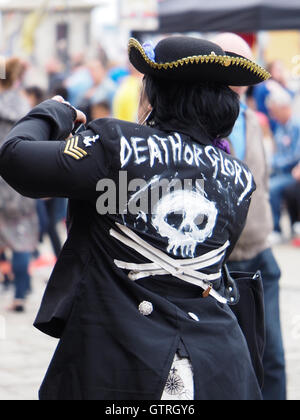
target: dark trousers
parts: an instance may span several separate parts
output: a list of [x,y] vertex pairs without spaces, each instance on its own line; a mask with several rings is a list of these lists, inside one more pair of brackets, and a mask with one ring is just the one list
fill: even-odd
[[56,257],[58,257],[61,251],[62,246],[61,241],[57,228],[57,224],[59,219],[58,215],[59,215],[61,199],[57,198],[56,198],[45,201],[45,206],[47,211],[48,219],[49,222],[47,232],[50,238],[54,253],[55,253]]
[[66,217],[66,200],[61,198],[55,198],[45,201],[41,200],[37,200],[37,207],[40,224],[40,241],[42,241],[44,234],[48,234],[51,242],[54,253],[58,257],[61,251],[62,245],[60,237],[57,228],[57,223]]
[[255,272],[261,270],[264,288],[265,313],[266,329],[266,345],[263,362],[264,368],[264,379],[263,396],[265,400],[286,400],[286,379],[285,364],[284,349],[281,329],[279,299],[279,282],[281,275],[280,269],[278,265],[271,249],[269,249],[257,255],[253,260],[237,262],[231,262],[228,264],[230,271]]
[[274,230],[277,232],[281,232],[281,224],[280,226],[282,206],[285,192],[285,191],[293,185],[295,181],[290,173],[283,173],[272,176],[270,180],[270,201],[272,209],[273,216],[274,222]]
[[15,291],[15,299],[25,299],[26,295],[30,289],[30,282],[29,265],[31,257],[31,253],[27,252],[13,252],[12,263],[12,270],[14,275]]
[[299,182],[295,182],[292,186],[288,187],[284,194],[285,199],[287,204],[289,213],[291,220],[292,225],[298,222],[300,222],[300,184]]

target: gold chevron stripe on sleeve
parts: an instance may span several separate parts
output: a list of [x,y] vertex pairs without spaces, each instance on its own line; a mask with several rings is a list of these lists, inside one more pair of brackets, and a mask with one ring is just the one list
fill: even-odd
[[68,140],[65,148],[64,153],[72,157],[77,160],[83,159],[84,157],[88,155],[88,153],[84,150],[78,146],[78,140],[79,140],[78,136],[76,137],[74,139],[74,137]]

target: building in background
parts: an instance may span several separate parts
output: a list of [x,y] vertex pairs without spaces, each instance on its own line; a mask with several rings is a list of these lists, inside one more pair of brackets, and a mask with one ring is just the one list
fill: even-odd
[[32,63],[40,68],[44,68],[51,57],[56,57],[61,58],[65,63],[68,57],[83,52],[87,53],[92,44],[91,34],[91,20],[92,10],[100,4],[99,0],[0,0],[0,8],[2,16],[0,48],[1,54],[5,56],[18,55],[27,59]]
[[[262,15],[264,19],[257,23],[254,19],[245,20],[235,19],[228,10],[231,3],[241,8],[241,3],[234,0],[228,2],[219,2],[212,8],[203,1],[195,0],[182,1],[178,0],[0,0],[0,54],[5,56],[18,55],[30,61],[36,69],[36,78],[40,85],[46,79],[44,70],[50,58],[56,57],[67,65],[71,56],[83,54],[88,57],[95,54],[99,45],[107,52],[111,62],[126,64],[127,54],[126,55],[128,37],[132,34],[136,36],[144,32],[146,37],[152,38],[156,41],[167,29],[189,31],[190,27],[198,28],[199,36],[209,36],[209,31],[224,30],[239,31],[247,24],[252,31],[247,31],[250,42],[254,48],[258,59],[263,66],[279,57],[293,76],[292,83],[297,90],[300,86],[300,41],[299,22],[293,29],[287,30],[267,31],[271,21],[274,27],[280,26],[278,15],[270,9],[270,13]],[[283,30],[289,25],[291,13],[286,6],[282,6],[288,14],[283,22]],[[206,13],[211,9],[213,20],[205,19]],[[192,4],[196,4],[194,13],[188,13]],[[300,11],[298,0],[287,0],[291,3],[297,3]],[[272,22],[277,17],[277,23]],[[253,32],[257,26],[258,32]]]

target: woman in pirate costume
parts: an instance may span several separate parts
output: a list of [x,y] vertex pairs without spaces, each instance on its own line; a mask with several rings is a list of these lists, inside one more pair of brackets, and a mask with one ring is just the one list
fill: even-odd
[[129,44],[130,62],[145,76],[140,111],[140,124],[134,124],[111,119],[93,121],[85,131],[70,138],[75,122],[84,122],[84,116],[61,99],[47,101],[35,108],[12,129],[0,153],[0,174],[16,190],[29,197],[69,197],[68,238],[50,279],[35,325],[39,330],[61,339],[40,391],[40,398],[46,400],[148,400],[171,399],[220,400],[261,400],[261,393],[245,338],[229,305],[232,298],[225,288],[222,269],[243,229],[255,183],[249,169],[241,162],[227,154],[223,138],[229,135],[239,112],[239,100],[228,85],[252,85],[266,80],[269,76],[265,70],[243,57],[229,55],[212,42],[186,37],[172,37],[161,41],[154,50],[148,43],[143,47],[133,38]]

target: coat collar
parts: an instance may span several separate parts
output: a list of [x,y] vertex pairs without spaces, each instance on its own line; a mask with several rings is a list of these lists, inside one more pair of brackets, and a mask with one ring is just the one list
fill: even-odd
[[156,128],[162,131],[167,132],[173,133],[176,132],[183,134],[188,137],[189,137],[194,141],[198,143],[206,146],[211,145],[213,144],[211,140],[206,136],[199,132],[199,130],[193,127],[183,127],[177,122],[165,122],[163,123],[154,123],[153,128]]

